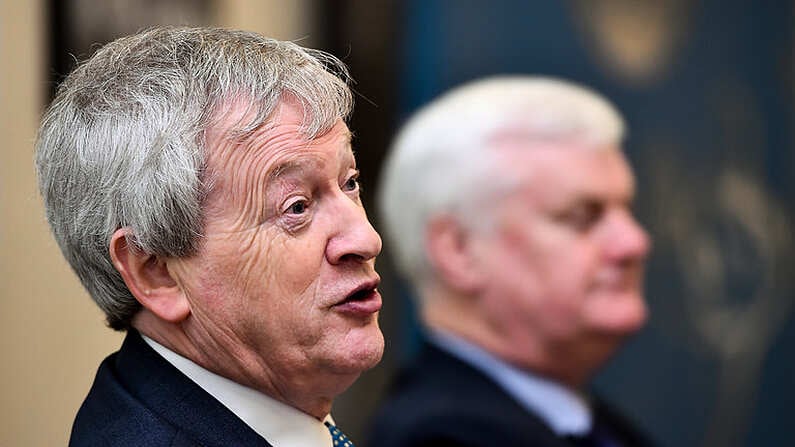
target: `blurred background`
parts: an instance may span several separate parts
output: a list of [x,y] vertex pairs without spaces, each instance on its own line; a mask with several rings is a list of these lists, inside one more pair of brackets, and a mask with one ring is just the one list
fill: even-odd
[[[621,351],[597,378],[594,386],[664,446],[722,447],[795,445],[795,432],[789,424],[795,399],[795,280],[793,222],[795,211],[795,5],[793,1],[703,0],[488,0],[405,0],[401,1],[309,0],[1,0],[0,5],[0,128],[4,142],[0,151],[0,446],[66,445],[72,420],[102,358],[119,347],[122,336],[104,327],[102,317],[63,260],[47,228],[35,183],[32,146],[39,117],[59,80],[102,43],[154,24],[201,24],[240,28],[330,51],[350,65],[358,101],[352,122],[366,201],[375,224],[373,197],[382,157],[396,128],[412,111],[451,86],[488,74],[524,73],[560,76],[594,87],[614,101],[626,116],[630,131],[626,149],[638,176],[637,215],[655,239],[646,288],[652,318],[646,328]],[[387,245],[379,261],[385,304],[380,320],[388,341],[384,360],[335,402],[334,416],[353,440],[362,439],[362,428],[395,368],[412,354],[417,331],[407,287],[393,274]]]

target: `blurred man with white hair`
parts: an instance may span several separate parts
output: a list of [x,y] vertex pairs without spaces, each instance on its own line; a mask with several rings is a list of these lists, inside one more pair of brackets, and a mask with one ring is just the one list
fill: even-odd
[[593,91],[561,80],[521,76],[484,79],[459,87],[424,107],[403,127],[387,159],[379,197],[386,233],[397,264],[416,289],[424,342],[416,362],[400,373],[369,434],[372,447],[458,446],[556,446],[585,445],[623,447],[649,445],[646,440],[602,402],[586,393],[589,380],[625,339],[643,327],[647,314],[642,293],[643,266],[650,249],[649,237],[630,211],[635,189],[633,175],[621,148],[625,123],[613,106]]

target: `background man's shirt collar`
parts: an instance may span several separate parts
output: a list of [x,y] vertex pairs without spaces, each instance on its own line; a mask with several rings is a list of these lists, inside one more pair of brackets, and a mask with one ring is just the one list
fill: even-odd
[[590,409],[584,398],[570,389],[556,382],[514,367],[479,347],[453,334],[436,330],[428,330],[429,341],[439,348],[480,371],[490,378],[530,412],[538,416],[559,436],[574,435],[583,435],[589,432],[593,423]]
[[[188,359],[183,357],[142,334],[143,339],[161,356],[225,406],[251,428],[275,447],[332,447],[332,440],[328,428],[320,421],[309,415],[253,389],[237,383],[209,371]],[[334,423],[329,414],[324,421]]]

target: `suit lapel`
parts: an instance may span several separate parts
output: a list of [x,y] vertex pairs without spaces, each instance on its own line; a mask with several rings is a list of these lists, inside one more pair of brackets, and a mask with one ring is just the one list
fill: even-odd
[[[470,405],[481,409],[483,414],[504,427],[504,433],[510,433],[512,440],[521,440],[522,445],[530,445],[548,447],[568,447],[569,445],[565,440],[559,437],[538,417],[528,411],[491,379],[475,368],[429,343],[425,343],[418,363],[422,369],[416,373],[426,377],[437,377],[446,382],[461,393],[468,393],[471,399]],[[470,435],[475,438],[482,437],[481,443],[489,444],[487,436],[492,436],[488,433],[478,433],[474,432]]]
[[181,436],[208,447],[225,447],[231,445],[249,447],[272,447],[269,443],[238,418],[233,413],[155,352],[141,337],[136,331],[130,330],[114,362],[114,373],[122,384],[134,398],[177,429]]

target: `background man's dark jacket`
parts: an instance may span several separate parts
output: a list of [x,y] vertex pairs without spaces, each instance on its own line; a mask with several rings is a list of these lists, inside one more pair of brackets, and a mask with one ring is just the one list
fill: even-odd
[[[538,447],[565,447],[584,445],[559,437],[535,415],[530,413],[489,378],[469,365],[426,343],[412,366],[399,374],[386,400],[376,415],[367,438],[369,447]],[[649,442],[635,432],[630,425],[607,408],[603,403],[595,404],[595,415],[600,424],[609,428],[614,437],[621,439],[623,447],[651,446]]]

